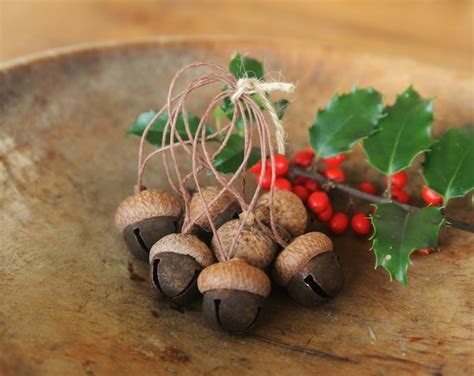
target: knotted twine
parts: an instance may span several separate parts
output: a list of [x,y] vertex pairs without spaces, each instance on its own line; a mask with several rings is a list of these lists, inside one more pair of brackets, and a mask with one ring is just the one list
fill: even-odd
[[[264,82],[252,77],[237,79],[222,66],[207,62],[196,62],[183,67],[172,78],[168,92],[166,103],[149,122],[145,128],[140,141],[138,160],[138,177],[135,191],[143,190],[142,181],[145,168],[151,159],[161,153],[164,169],[171,187],[182,200],[184,204],[184,219],[181,233],[188,233],[199,218],[206,214],[222,260],[228,260],[232,258],[236,244],[245,224],[255,223],[265,231],[266,227],[254,215],[254,209],[262,188],[261,183],[267,169],[267,164],[263,162],[256,189],[249,202],[245,200],[246,182],[246,173],[252,149],[254,134],[258,136],[258,144],[262,161],[270,160],[271,177],[270,194],[270,217],[271,237],[281,245],[286,245],[276,229],[273,210],[274,185],[276,177],[274,151],[272,137],[272,125],[268,123],[260,106],[250,96],[256,93],[260,98],[263,106],[270,116],[273,125],[278,154],[285,154],[285,133],[283,124],[266,93],[278,90],[286,92],[294,91],[294,84],[279,82]],[[229,249],[224,250],[215,225],[210,213],[210,208],[226,191],[230,192],[236,199],[242,210],[240,227]],[[236,127],[238,117],[242,117],[244,137],[244,157],[233,176],[229,177],[217,171],[214,164],[215,159],[227,145]],[[194,134],[191,130],[186,109],[186,102],[190,94],[195,90],[216,83],[225,84],[225,89],[213,97],[201,118]],[[227,97],[234,105],[234,112],[231,120],[224,126],[209,133],[206,125],[213,110]],[[144,157],[144,145],[148,133],[154,122],[168,110],[168,119],[163,130],[162,147],[153,151]],[[220,193],[208,202],[202,193],[203,188],[199,181],[199,173],[207,169],[221,187]],[[204,210],[194,218],[190,217],[189,206],[191,195],[186,185],[189,181],[193,182],[204,203]],[[176,84],[184,73],[196,68],[205,68],[211,71],[194,78],[179,94],[173,95]],[[191,157],[191,171],[185,173],[184,167],[179,165],[176,154],[179,149]],[[181,113],[187,138],[183,139],[177,127],[177,121]],[[211,153],[208,144],[213,141],[219,141],[218,149]],[[237,187],[237,180],[240,176],[242,181],[240,191]]]

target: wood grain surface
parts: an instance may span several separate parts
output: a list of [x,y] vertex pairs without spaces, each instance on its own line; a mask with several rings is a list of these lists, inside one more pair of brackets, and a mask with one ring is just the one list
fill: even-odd
[[[356,81],[361,86],[370,84],[387,94],[387,102],[412,82],[423,95],[436,97],[436,134],[453,125],[461,126],[473,121],[473,79],[409,61],[352,55],[301,43],[278,43],[242,41],[154,41],[125,45],[112,45],[40,58],[0,69],[0,375],[119,375],[142,374],[216,375],[415,374],[433,375],[473,374],[472,308],[473,304],[474,236],[455,229],[443,229],[441,236],[442,252],[426,257],[414,256],[407,288],[390,281],[384,270],[373,270],[374,260],[368,241],[349,235],[335,239],[335,250],[341,259],[347,283],[339,297],[316,309],[306,309],[293,304],[282,290],[274,287],[260,326],[247,336],[233,336],[208,330],[202,323],[199,303],[185,311],[174,308],[154,297],[149,286],[147,264],[132,259],[112,221],[117,204],[131,192],[135,179],[137,139],[123,137],[126,127],[138,112],[162,104],[169,81],[177,67],[196,60],[211,60],[225,64],[232,52],[239,51],[261,57],[270,71],[283,71],[287,79],[299,83],[286,119],[293,150],[306,145],[306,130],[318,106],[322,106],[335,91],[349,90]],[[346,167],[354,184],[363,175],[381,183],[381,176],[366,167],[359,149],[349,157]],[[463,220],[474,220],[466,200],[455,200],[448,211]],[[146,175],[146,185],[168,188],[158,162]],[[193,103],[198,114],[208,98],[205,92]],[[410,192],[420,191],[421,178],[412,179]]]
[[0,0],[0,61],[50,48],[93,41],[115,39],[119,40],[154,35],[229,35],[264,36],[307,39],[323,45],[372,53],[408,57],[446,67],[473,71],[473,25],[474,3],[470,0],[337,0],[315,0],[279,1],[273,0],[251,1],[247,0],[207,1],[137,0],[132,1],[120,0]]

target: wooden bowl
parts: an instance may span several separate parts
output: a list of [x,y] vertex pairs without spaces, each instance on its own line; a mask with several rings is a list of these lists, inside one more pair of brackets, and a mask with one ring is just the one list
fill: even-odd
[[[436,122],[433,133],[438,134],[447,127],[473,124],[473,77],[394,58],[353,55],[304,42],[235,40],[231,39],[189,40],[170,38],[63,50],[5,64],[0,69],[0,317],[0,374],[30,375],[43,374],[224,374],[411,373],[435,374],[467,372],[472,363],[472,289],[474,237],[453,229],[442,230],[442,252],[425,257],[414,256],[407,288],[390,281],[384,270],[372,270],[375,262],[367,241],[349,234],[334,240],[346,275],[346,287],[337,298],[314,310],[302,309],[287,298],[284,292],[275,288],[260,326],[245,338],[211,331],[202,325],[199,305],[186,311],[173,309],[153,296],[148,284],[148,266],[131,258],[112,222],[116,206],[132,189],[136,175],[137,139],[123,137],[127,127],[138,112],[162,105],[173,73],[184,64],[202,59],[225,64],[236,50],[263,59],[268,71],[283,73],[285,80],[298,83],[286,120],[293,151],[306,145],[306,132],[316,112],[336,92],[349,91],[353,85],[372,86],[385,94],[388,103],[411,83],[425,97],[435,97]],[[358,149],[350,157],[346,169],[354,182],[368,169]],[[147,176],[146,184],[167,187],[157,163]],[[463,200],[456,201],[449,210],[462,219],[473,219]],[[209,98],[205,95],[195,100],[197,113]],[[412,193],[419,192],[420,178],[413,180]],[[370,179],[382,181],[379,174],[369,170]]]

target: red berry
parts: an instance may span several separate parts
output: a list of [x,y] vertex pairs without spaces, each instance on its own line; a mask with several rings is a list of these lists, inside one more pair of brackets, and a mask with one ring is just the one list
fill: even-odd
[[427,255],[435,251],[435,248],[433,247],[431,248],[425,249],[421,249],[417,250],[418,254],[423,255]]
[[310,193],[315,192],[320,190],[319,184],[315,181],[311,180],[309,180],[304,184],[306,188]]
[[[275,166],[276,176],[285,176],[287,173],[289,164],[287,158],[284,156],[279,154],[275,154],[274,156],[275,160]],[[267,169],[271,169],[271,160],[269,157],[267,160]]]
[[302,185],[294,185],[292,191],[304,202],[306,201],[310,193],[306,187]]
[[364,213],[357,213],[352,217],[351,222],[351,226],[354,232],[359,235],[368,235],[371,231],[372,226],[369,217]]
[[345,232],[348,226],[349,221],[348,216],[344,213],[340,212],[336,212],[332,217],[329,222],[329,228],[332,233],[336,235],[337,235],[341,234]]
[[323,158],[323,162],[329,167],[337,167],[342,163],[343,163],[345,159],[345,155],[346,154],[342,153],[332,157],[324,159]]
[[359,184],[358,188],[359,190],[369,194],[375,195],[377,193],[377,189],[375,185],[373,183],[367,182],[363,182]]
[[437,206],[441,205],[443,201],[442,197],[435,192],[430,189],[426,186],[424,186],[422,192],[422,197],[423,199],[427,204]]
[[[392,176],[392,189],[402,190],[406,185],[408,181],[408,176],[406,172],[404,171],[400,171]],[[388,184],[388,177],[389,176],[385,177],[385,182],[387,186]]]
[[258,175],[257,178],[257,183],[261,185],[262,189],[269,190],[271,186],[272,173],[270,170],[266,170],[266,171],[262,178],[261,175]]
[[339,183],[343,183],[345,180],[345,175],[343,171],[340,168],[336,167],[332,167],[327,169],[322,172],[328,179],[333,180]]
[[261,160],[259,161],[251,167],[249,169],[250,172],[254,174],[259,174],[261,171],[262,166],[262,162]]
[[310,209],[317,214],[317,213],[321,213],[326,210],[329,205],[329,198],[328,196],[325,192],[319,191],[315,192],[314,192],[308,197],[307,204]]
[[316,154],[315,153],[314,149],[310,146],[309,146],[304,150],[307,152],[314,158]]
[[407,204],[409,203],[411,198],[410,197],[405,191],[396,189],[394,190],[392,190],[392,198],[396,199],[394,200],[401,202],[399,203]]
[[309,177],[300,175],[296,175],[294,180],[296,185],[304,185],[306,182],[312,180]]
[[331,204],[329,204],[327,208],[327,209],[322,212],[317,214],[316,216],[318,220],[322,222],[326,222],[330,220],[332,218],[333,214],[333,209]]
[[300,151],[295,154],[292,159],[292,163],[300,167],[305,168],[309,167],[311,165],[313,158],[313,154],[307,151]]
[[275,183],[274,188],[276,190],[281,190],[292,191],[292,185],[290,181],[288,179],[279,177],[275,179]]

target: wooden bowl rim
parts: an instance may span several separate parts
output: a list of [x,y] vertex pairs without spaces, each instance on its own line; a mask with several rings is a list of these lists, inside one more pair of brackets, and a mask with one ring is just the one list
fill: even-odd
[[193,36],[173,35],[155,36],[116,40],[107,40],[74,44],[69,46],[53,48],[14,58],[0,63],[0,74],[5,74],[11,71],[51,60],[57,60],[68,58],[101,50],[109,52],[134,48],[149,47],[174,47],[182,45],[199,45],[207,47],[225,43],[247,43],[253,45],[277,46],[283,44],[287,44],[296,49],[310,48],[314,51],[320,51],[328,54],[358,58],[369,57],[374,59],[395,62],[409,66],[414,64],[419,67],[424,67],[440,74],[449,73],[464,80],[474,80],[474,72],[462,69],[441,67],[433,64],[394,54],[372,54],[356,48],[347,48],[343,50],[328,44],[324,44],[309,39],[295,38],[267,37],[219,35],[199,35]]

